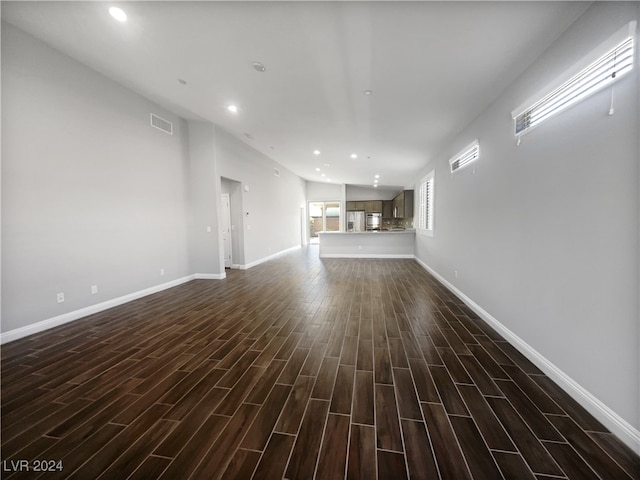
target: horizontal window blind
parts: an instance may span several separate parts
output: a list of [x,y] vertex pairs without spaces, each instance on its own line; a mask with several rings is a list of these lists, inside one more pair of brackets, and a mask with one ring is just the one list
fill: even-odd
[[475,160],[479,157],[479,143],[476,139],[472,144],[467,147],[449,160],[451,170],[451,174],[469,164]]
[[421,180],[419,195],[419,204],[418,225],[419,229],[430,231],[433,231],[433,195],[434,173],[433,171]]
[[630,37],[599,59],[594,62],[579,73],[521,113],[515,116],[515,135],[519,136],[542,122],[553,115],[577,103],[592,94],[616,81],[633,69],[634,45],[634,39]]
[[432,190],[433,182],[433,178],[426,182],[425,195],[425,230],[432,230],[433,216],[432,202],[433,188]]
[[421,184],[420,190],[419,207],[419,217],[418,222],[419,228],[426,229],[426,201],[427,185],[427,181],[423,180]]

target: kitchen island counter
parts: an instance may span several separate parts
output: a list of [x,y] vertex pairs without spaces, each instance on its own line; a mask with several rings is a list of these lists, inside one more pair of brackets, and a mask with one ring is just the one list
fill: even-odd
[[319,232],[319,252],[320,258],[414,258],[415,230],[408,229],[406,230],[374,231],[358,232]]

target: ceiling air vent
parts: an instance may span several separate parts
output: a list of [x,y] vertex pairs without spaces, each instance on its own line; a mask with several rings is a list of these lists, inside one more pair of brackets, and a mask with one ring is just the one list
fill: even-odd
[[278,168],[274,168],[274,175],[278,177],[280,176],[280,170]]
[[152,113],[150,114],[151,122],[151,126],[163,131],[171,135],[173,134],[173,124],[169,121]]

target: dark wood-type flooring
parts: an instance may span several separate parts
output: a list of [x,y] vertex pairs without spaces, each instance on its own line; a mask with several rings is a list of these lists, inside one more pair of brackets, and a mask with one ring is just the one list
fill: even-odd
[[[245,271],[230,271],[223,281],[197,280],[2,346],[2,442],[3,478],[128,479],[208,479],[222,478],[431,479],[640,479],[640,459],[416,263],[411,260],[317,259],[317,247],[308,247]],[[63,472],[13,472],[18,460],[62,460]]]

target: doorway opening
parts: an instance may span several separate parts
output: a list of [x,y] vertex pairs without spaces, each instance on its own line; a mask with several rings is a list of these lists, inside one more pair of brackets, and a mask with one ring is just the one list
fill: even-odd
[[310,244],[319,244],[319,232],[325,232],[340,231],[340,201],[328,201],[324,202],[314,201],[309,203],[309,234]]
[[225,177],[221,177],[221,215],[222,215],[220,228],[222,232],[224,264],[226,268],[240,268],[244,263],[244,252],[243,215],[242,213],[243,209],[242,186],[240,182]]
[[230,195],[227,193],[221,193],[222,219],[222,225],[221,229],[222,231],[224,259],[224,268],[231,268],[232,264],[232,250],[231,227]]

